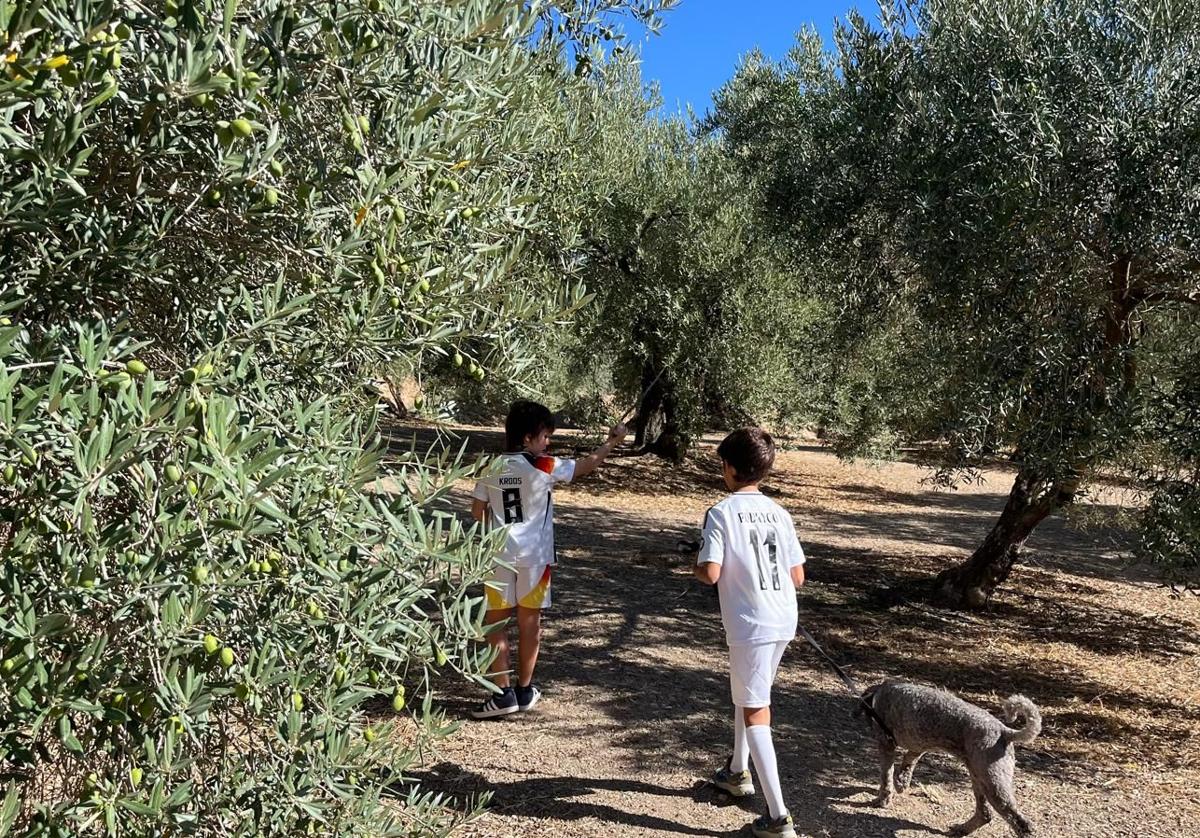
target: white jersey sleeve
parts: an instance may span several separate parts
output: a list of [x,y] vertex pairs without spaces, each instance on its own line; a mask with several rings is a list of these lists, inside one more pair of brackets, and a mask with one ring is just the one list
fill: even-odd
[[788,514],[785,518],[789,535],[785,539],[786,543],[785,550],[785,567],[791,568],[805,564],[806,558],[796,532],[794,520]]
[[489,501],[488,485],[483,481],[481,480],[476,482],[475,486],[472,492],[472,499],[487,502]]
[[574,476],[576,465],[576,460],[553,458],[538,458],[541,459],[553,459],[553,465],[548,473],[552,481],[556,483],[561,482],[571,482]]
[[706,513],[702,528],[701,545],[697,558],[696,565],[714,563],[720,565],[724,564],[725,542],[724,526],[720,510],[713,506]]

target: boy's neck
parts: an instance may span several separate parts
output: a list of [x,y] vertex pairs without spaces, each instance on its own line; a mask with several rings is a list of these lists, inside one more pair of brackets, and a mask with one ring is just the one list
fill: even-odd
[[735,485],[731,492],[735,494],[740,493],[760,493],[759,482],[752,482],[754,483],[738,484]]

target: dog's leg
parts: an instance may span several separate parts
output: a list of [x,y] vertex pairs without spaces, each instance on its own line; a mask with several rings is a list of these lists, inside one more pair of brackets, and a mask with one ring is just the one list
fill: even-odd
[[897,758],[897,750],[889,744],[881,742],[879,746],[881,758],[881,775],[879,795],[876,800],[876,805],[882,808],[890,807],[893,797],[893,771]]
[[914,771],[919,760],[924,756],[924,752],[919,751],[915,752],[911,751],[907,751],[901,761],[895,779],[895,789],[899,794],[907,791],[911,784]]
[[988,801],[1004,819],[1019,838],[1026,838],[1035,834],[1032,825],[1018,808],[1013,791],[1015,760],[1011,747],[1006,754],[990,766],[985,776],[984,791]]
[[992,820],[992,815],[988,805],[984,788],[984,783],[972,773],[971,779],[976,808],[972,817],[967,821],[950,829],[950,834],[956,836],[965,836],[975,831],[988,823]]

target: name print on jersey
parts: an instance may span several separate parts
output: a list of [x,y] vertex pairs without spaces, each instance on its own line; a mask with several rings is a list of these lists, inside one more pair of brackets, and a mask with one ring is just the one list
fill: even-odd
[[753,524],[758,523],[762,523],[779,524],[779,515],[774,512],[748,511],[739,511],[737,515],[739,523]]

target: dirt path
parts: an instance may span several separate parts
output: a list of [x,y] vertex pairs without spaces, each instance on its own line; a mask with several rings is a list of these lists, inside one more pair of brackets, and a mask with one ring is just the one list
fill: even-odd
[[[771,494],[794,514],[809,560],[810,583],[801,596],[801,619],[864,684],[892,675],[946,686],[994,711],[1001,697],[1019,690],[1034,699],[1047,715],[1044,735],[1018,755],[1017,796],[1043,836],[1173,838],[1200,834],[1200,601],[1172,597],[1135,569],[1123,568],[1121,535],[1110,528],[1081,533],[1056,520],[1035,533],[1030,563],[985,617],[944,612],[886,593],[894,583],[929,574],[967,553],[1001,507],[1009,485],[1003,472],[959,492],[936,492],[919,482],[926,472],[911,464],[848,465],[810,445],[780,454]],[[499,721],[466,724],[419,773],[427,787],[459,796],[490,791],[494,799],[487,815],[456,833],[465,836],[739,836],[757,811],[718,799],[700,782],[728,753],[732,718],[720,621],[713,595],[690,583],[685,561],[672,551],[677,538],[693,533],[704,511],[722,492],[708,445],[700,460],[675,471],[645,459],[617,460],[588,481],[556,493],[560,560],[537,678],[546,696],[537,711]],[[795,642],[786,654],[774,692],[775,736],[785,794],[802,835],[856,837],[937,835],[970,816],[971,798],[964,770],[950,758],[930,758],[917,773],[918,788],[887,811],[871,807],[877,764],[868,736],[850,716],[852,701],[809,649]],[[445,698],[451,716],[463,717],[479,696],[463,686]],[[1009,835],[999,819],[977,835]],[[1091,509],[1103,519],[1113,511],[1098,501]]]

